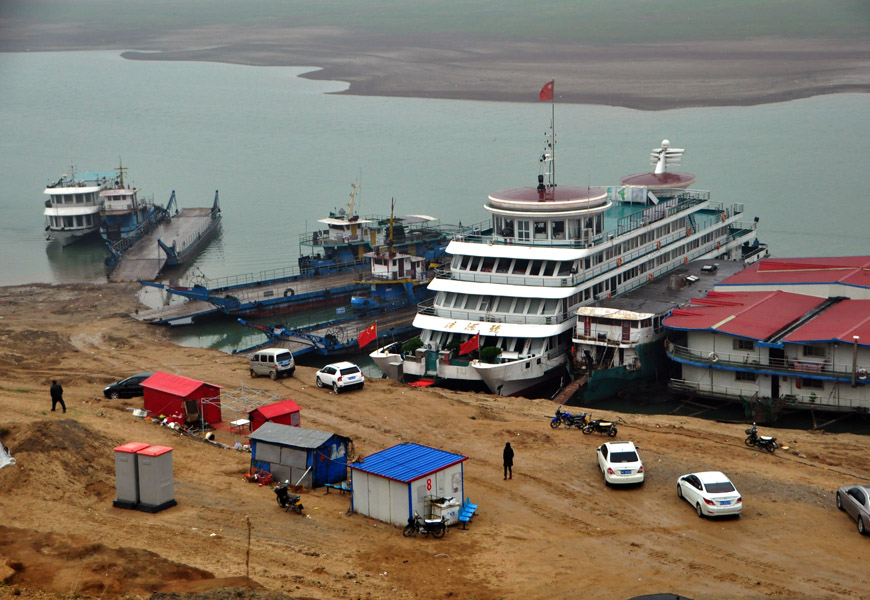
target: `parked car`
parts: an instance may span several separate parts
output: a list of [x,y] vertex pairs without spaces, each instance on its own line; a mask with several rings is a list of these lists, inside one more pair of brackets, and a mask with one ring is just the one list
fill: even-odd
[[320,369],[316,374],[316,385],[320,388],[331,386],[334,392],[338,393],[345,388],[350,387],[363,387],[365,379],[363,374],[357,365],[346,361],[328,365]]
[[644,479],[644,467],[633,442],[607,442],[597,448],[598,463],[603,475],[606,484],[627,484],[642,483]]
[[677,482],[677,495],[694,507],[699,517],[725,515],[740,514],[742,507],[742,497],[727,476],[720,472],[701,472],[681,476]]
[[856,520],[858,532],[863,535],[868,535],[870,531],[870,485],[841,486],[836,493],[836,504],[839,509],[844,511]]
[[249,370],[252,378],[262,375],[268,375],[272,380],[276,380],[281,377],[286,376],[292,376],[295,370],[295,362],[292,354],[289,350],[272,348],[258,351],[251,356],[249,363]]
[[144,395],[142,382],[152,376],[152,372],[137,374],[115,382],[109,385],[104,388],[104,397],[113,399],[122,398],[130,398]]

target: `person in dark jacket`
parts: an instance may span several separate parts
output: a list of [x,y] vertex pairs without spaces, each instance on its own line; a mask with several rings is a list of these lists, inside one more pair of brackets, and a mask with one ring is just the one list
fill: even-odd
[[505,446],[503,453],[504,475],[504,480],[512,479],[512,469],[514,454],[514,452],[509,442]]
[[63,398],[63,389],[61,385],[56,381],[58,380],[53,380],[50,389],[50,394],[52,402],[52,406],[51,411],[55,411],[56,407],[58,403],[60,404],[64,414],[66,410],[65,404]]

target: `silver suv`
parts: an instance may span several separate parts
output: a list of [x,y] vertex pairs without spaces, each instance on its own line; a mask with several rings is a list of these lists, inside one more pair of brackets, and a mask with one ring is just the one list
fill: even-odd
[[363,374],[357,365],[349,362],[341,362],[328,365],[320,369],[316,374],[316,384],[318,388],[331,387],[337,395],[343,389],[349,387],[363,387],[365,379]]

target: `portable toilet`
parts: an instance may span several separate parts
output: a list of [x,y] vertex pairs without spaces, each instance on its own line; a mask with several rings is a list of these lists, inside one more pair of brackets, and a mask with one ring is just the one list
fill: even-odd
[[139,480],[139,502],[136,508],[143,511],[154,513],[176,505],[174,494],[172,448],[164,446],[151,446],[136,451]]
[[137,442],[130,442],[114,448],[116,473],[116,498],[113,502],[113,506],[120,508],[131,509],[135,508],[139,501],[138,467],[137,452],[149,447],[149,444]]

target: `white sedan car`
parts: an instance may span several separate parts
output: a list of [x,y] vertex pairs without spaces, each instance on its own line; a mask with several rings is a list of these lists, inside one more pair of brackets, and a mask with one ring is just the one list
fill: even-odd
[[720,472],[701,472],[681,476],[677,482],[677,495],[694,507],[699,517],[740,514],[742,507],[742,497],[727,476]]
[[642,483],[644,479],[644,468],[633,442],[607,442],[598,447],[597,452],[598,462],[606,484],[627,484]]
[[344,362],[334,363],[326,366],[316,372],[316,384],[318,388],[331,387],[336,394],[340,393],[344,388],[355,387],[363,388],[365,379],[363,374],[357,365],[346,361]]

